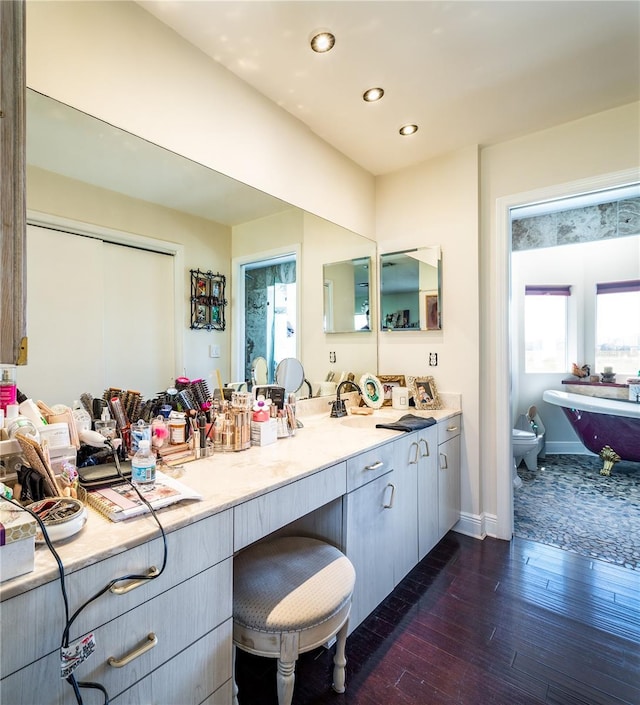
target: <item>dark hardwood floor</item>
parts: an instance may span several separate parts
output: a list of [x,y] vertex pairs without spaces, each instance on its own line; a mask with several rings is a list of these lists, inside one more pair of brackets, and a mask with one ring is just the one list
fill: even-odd
[[[640,573],[522,539],[507,542],[488,538],[481,542],[451,531],[347,640],[347,692],[336,695],[330,687],[333,650],[319,649],[300,656],[297,667],[293,705],[351,704],[358,705],[640,705]],[[238,650],[237,671],[240,705],[276,705],[275,660],[256,658]]]

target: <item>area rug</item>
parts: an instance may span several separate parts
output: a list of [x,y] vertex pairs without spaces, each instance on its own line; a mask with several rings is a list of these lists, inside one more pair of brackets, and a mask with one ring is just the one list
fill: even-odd
[[597,456],[575,455],[548,455],[545,460],[540,459],[538,469],[532,472],[523,465],[517,471],[523,482],[522,487],[514,489],[514,535],[636,570],[640,570],[640,464],[624,461],[617,463],[609,477],[601,475],[602,462]]

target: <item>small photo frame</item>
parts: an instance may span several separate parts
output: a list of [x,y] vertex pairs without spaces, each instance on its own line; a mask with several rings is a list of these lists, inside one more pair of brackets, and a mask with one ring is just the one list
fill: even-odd
[[375,376],[369,373],[365,373],[360,379],[359,385],[361,390],[363,402],[369,407],[376,409],[382,407],[384,400],[384,392],[380,380]]
[[426,410],[431,409],[441,409],[441,403],[435,383],[434,378],[430,376],[424,377],[409,377],[409,388],[414,400],[416,409]]
[[383,389],[383,406],[392,406],[392,387],[402,387],[406,386],[405,375],[379,375],[378,377]]

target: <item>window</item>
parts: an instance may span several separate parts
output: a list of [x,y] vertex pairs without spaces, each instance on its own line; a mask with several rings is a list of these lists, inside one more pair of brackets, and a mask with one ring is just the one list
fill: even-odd
[[636,375],[640,367],[640,280],[596,284],[596,329],[595,372],[602,373],[606,367],[611,367],[614,373],[624,376]]
[[567,368],[567,300],[571,292],[570,286],[525,286],[524,329],[525,353],[525,373],[548,373],[565,372]]

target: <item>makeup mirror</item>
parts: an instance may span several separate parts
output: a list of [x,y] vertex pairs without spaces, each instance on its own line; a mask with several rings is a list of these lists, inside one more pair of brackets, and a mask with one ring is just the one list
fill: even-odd
[[301,389],[305,379],[303,365],[295,358],[285,358],[279,362],[276,369],[275,380],[276,384],[284,388],[286,393],[294,393]]
[[441,248],[437,246],[429,246],[380,255],[379,261],[380,271],[380,330],[385,331],[401,330],[428,331],[442,330],[442,261]]

